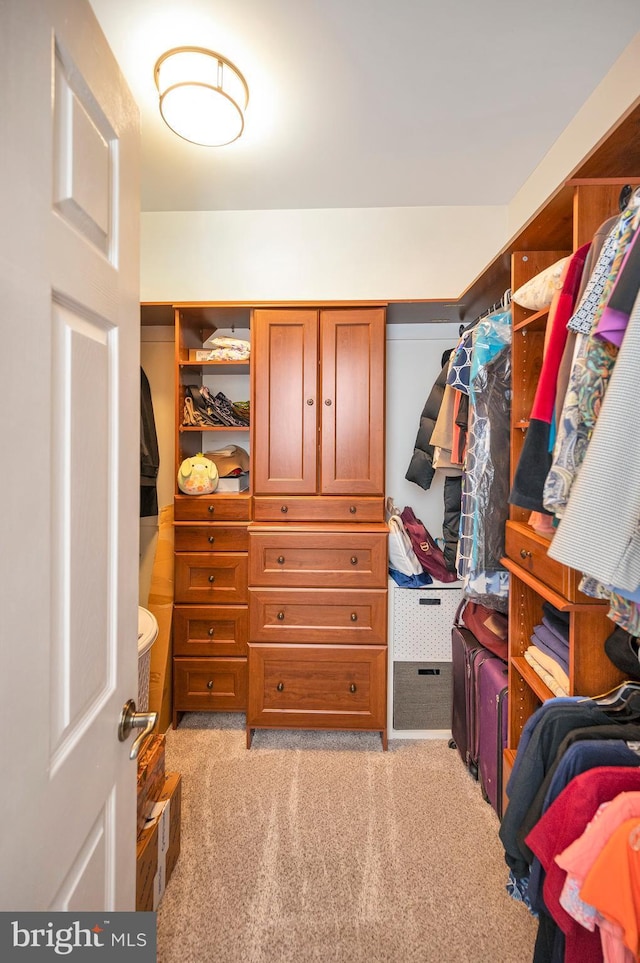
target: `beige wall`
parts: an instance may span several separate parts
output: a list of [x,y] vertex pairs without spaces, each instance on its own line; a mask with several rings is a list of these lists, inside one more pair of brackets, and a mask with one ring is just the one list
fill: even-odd
[[200,300],[260,301],[287,300],[446,299],[456,296],[483,268],[503,242],[506,234],[506,207],[463,207],[203,212],[155,212],[142,214],[142,252],[141,297],[143,301]]
[[[150,384],[160,455],[160,465],[157,489],[159,507],[172,503],[174,491],[174,335],[173,327],[141,327],[141,365],[146,374]],[[158,531],[158,517],[140,518],[140,567],[139,604],[146,606],[149,592]]]

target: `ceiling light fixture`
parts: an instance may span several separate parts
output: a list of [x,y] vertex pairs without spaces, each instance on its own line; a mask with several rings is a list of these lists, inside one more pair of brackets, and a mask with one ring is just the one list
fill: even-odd
[[231,143],[241,135],[244,127],[244,114],[249,98],[248,86],[242,74],[228,59],[208,49],[197,47],[180,47],[169,50],[157,60],[154,71],[159,97],[160,112],[166,124],[178,135],[188,141],[205,146],[220,146]]

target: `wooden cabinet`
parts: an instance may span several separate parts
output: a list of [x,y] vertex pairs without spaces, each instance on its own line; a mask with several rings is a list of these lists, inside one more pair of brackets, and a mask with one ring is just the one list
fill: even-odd
[[254,520],[249,529],[249,686],[247,720],[247,746],[251,744],[253,730],[260,727],[378,729],[386,748],[386,676],[387,530],[384,520],[384,382],[385,316],[383,308],[333,309],[258,309],[253,315],[254,372],[252,469],[254,478]]
[[[509,724],[508,747],[505,753],[505,786],[513,763],[522,730],[531,713],[553,694],[524,658],[524,652],[530,643],[533,627],[542,620],[542,603],[546,601],[569,616],[569,694],[591,696],[602,693],[620,681],[621,674],[604,655],[603,643],[614,627],[607,617],[608,605],[578,591],[582,574],[548,557],[549,540],[527,525],[528,511],[512,505],[506,527],[504,563],[510,573],[509,618]],[[552,249],[515,251],[511,256],[511,285],[514,290],[549,265],[591,239],[602,222],[617,211],[621,183],[593,182],[573,184],[573,200],[566,238],[571,243],[564,249],[557,244],[558,232],[554,231]],[[511,477],[512,481],[524,443],[542,362],[549,311],[532,312],[513,303],[511,455]]]
[[384,309],[371,309],[282,310],[255,310],[253,317],[253,343],[258,362],[254,368],[254,492],[258,495],[384,495]]

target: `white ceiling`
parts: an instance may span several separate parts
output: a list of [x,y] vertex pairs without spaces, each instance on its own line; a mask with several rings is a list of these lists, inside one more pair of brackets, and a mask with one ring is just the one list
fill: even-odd
[[[231,210],[479,204],[505,204],[510,200],[640,28],[639,0],[536,0],[535,4],[508,0],[90,0],[141,110],[143,174],[142,210]],[[181,140],[165,126],[158,112],[153,67],[161,52],[182,44],[209,47],[227,56],[243,71],[251,91],[244,135],[234,144],[217,148],[198,147]]]

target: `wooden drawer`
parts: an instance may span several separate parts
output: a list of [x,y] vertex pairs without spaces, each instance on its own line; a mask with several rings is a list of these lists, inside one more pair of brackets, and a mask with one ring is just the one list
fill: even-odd
[[374,647],[318,645],[310,646],[264,645],[249,644],[249,693],[247,713],[247,726],[371,729],[384,729],[386,725],[386,647]]
[[210,495],[191,496],[187,495],[174,495],[174,521],[210,521],[214,520],[231,521],[249,520],[251,516],[251,496],[239,494],[231,495],[214,494]]
[[175,557],[175,603],[231,604],[247,602],[247,581],[248,557],[246,553],[217,553],[208,555],[204,553],[177,553]]
[[236,659],[188,658],[176,658],[173,663],[174,671],[174,711],[210,711],[245,710],[247,703],[247,660],[243,658]]
[[505,554],[525,570],[572,602],[586,602],[599,603],[600,600],[588,597],[579,591],[578,587],[581,580],[581,573],[560,563],[547,555],[549,540],[535,532],[525,523],[507,520],[505,535]]
[[249,639],[254,642],[330,643],[385,645],[387,624],[386,612],[387,590],[275,589],[251,589],[249,591]]
[[249,584],[258,586],[323,587],[384,588],[387,583],[387,533],[283,532],[258,533],[251,531],[249,539]]
[[219,656],[223,657],[246,656],[248,633],[248,610],[246,606],[184,606],[178,605],[174,607],[173,620],[173,656],[188,656],[192,657]]
[[242,551],[246,552],[248,548],[248,536],[246,524],[238,523],[226,525],[215,523],[196,526],[179,523],[174,526],[175,551],[195,552]]
[[384,522],[384,498],[356,497],[352,498],[333,496],[283,496],[277,497],[254,497],[254,521],[271,522],[321,521],[332,522]]

